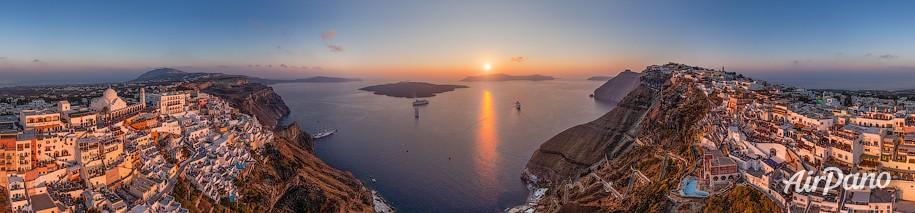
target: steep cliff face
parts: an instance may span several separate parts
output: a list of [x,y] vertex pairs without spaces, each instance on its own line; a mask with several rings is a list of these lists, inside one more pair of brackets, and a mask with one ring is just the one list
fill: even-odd
[[252,165],[252,169],[244,176],[240,188],[240,202],[256,210],[271,212],[371,212],[373,208],[371,193],[351,173],[338,170],[327,165],[313,154],[311,148],[312,140],[310,136],[300,130],[298,124],[294,123],[288,126],[278,128],[275,141],[267,146],[264,151],[265,158]]
[[553,137],[541,145],[539,149],[534,152],[525,169],[525,178],[535,175],[543,180],[552,182],[565,180],[586,174],[591,166],[608,156],[613,157],[626,150],[633,142],[627,135],[635,132],[637,126],[658,95],[657,91],[641,83],[642,74],[626,70],[604,84],[595,90],[595,98],[607,101],[618,102],[617,107],[596,120],[570,128]]
[[[679,205],[667,199],[672,189],[676,188],[681,178],[689,174],[695,175],[697,152],[693,147],[703,135],[703,118],[708,114],[710,107],[707,96],[696,87],[694,82],[687,80],[670,80],[665,83],[661,92],[642,85],[633,91],[612,111],[596,121],[570,129],[544,143],[528,164],[528,171],[533,175],[566,174],[558,177],[543,176],[547,183],[540,182],[539,186],[548,188],[549,193],[540,201],[537,208],[544,211],[573,212],[581,211],[600,212],[667,212],[678,209],[702,209],[702,203],[685,204]],[[614,135],[625,134],[619,131],[600,132],[594,127],[605,127],[630,130],[633,139],[638,139],[642,144],[635,143],[625,137],[596,137],[595,135]],[[590,177],[599,177],[627,198],[621,199],[604,190],[606,186]],[[633,180],[633,170],[637,170],[651,181]],[[682,157],[688,161],[680,161],[672,158],[664,160],[666,153]],[[596,164],[588,162],[599,162],[605,152],[609,158],[606,163]],[[566,163],[568,158],[577,159],[581,164]],[[633,115],[639,115],[637,121],[630,122]],[[630,111],[628,116],[620,111]],[[550,153],[562,153],[551,157]],[[644,95],[651,98],[638,98]],[[614,123],[607,123],[613,120],[619,120]]]
[[279,126],[275,132],[275,136],[278,137],[287,139],[289,141],[295,142],[299,142],[298,146],[300,146],[305,150],[311,153],[315,152],[314,151],[314,145],[312,137],[307,133],[303,132],[297,122],[293,122],[293,123],[286,126]]
[[586,172],[591,165],[603,159],[605,154],[612,154],[618,152],[633,141],[625,140],[625,133],[638,123],[641,116],[647,111],[656,95],[654,91],[646,87],[640,86],[634,90],[615,108],[603,116],[591,122],[573,127],[562,132],[543,143],[533,154],[527,165],[526,170],[529,175],[536,175],[542,179],[555,182],[578,176]]
[[216,83],[202,91],[224,99],[241,112],[256,116],[262,125],[276,127],[274,140],[266,144],[264,150],[256,157],[257,161],[249,164],[249,170],[239,176],[240,180],[236,184],[239,190],[239,202],[234,205],[217,205],[210,203],[216,211],[227,208],[233,211],[240,212],[373,212],[372,194],[363,184],[350,173],[338,170],[329,166],[314,154],[314,143],[312,137],[302,131],[297,123],[284,126],[277,126],[281,118],[289,114],[289,109],[280,97],[269,87],[257,83],[229,84],[221,84]]
[[204,92],[215,95],[229,102],[231,106],[239,110],[244,113],[255,116],[262,125],[274,127],[278,125],[280,119],[289,114],[290,110],[280,96],[273,91],[273,89],[262,84],[256,83],[246,83],[248,84],[216,86],[211,86],[204,89]]
[[595,99],[613,102],[618,102],[622,100],[634,89],[640,84],[640,78],[643,74],[627,70],[620,73],[605,83],[594,91],[594,95]]

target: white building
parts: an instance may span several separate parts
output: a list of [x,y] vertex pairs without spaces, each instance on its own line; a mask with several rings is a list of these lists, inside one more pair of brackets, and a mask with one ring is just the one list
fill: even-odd
[[184,112],[186,112],[187,100],[190,96],[190,94],[186,92],[167,92],[169,93],[154,94],[150,96],[150,100],[158,109],[160,114],[166,115]]
[[8,190],[8,194],[11,204],[12,210],[21,210],[28,205],[28,201],[25,187],[25,183],[22,177],[16,176],[10,176],[6,179],[8,179],[9,186]]

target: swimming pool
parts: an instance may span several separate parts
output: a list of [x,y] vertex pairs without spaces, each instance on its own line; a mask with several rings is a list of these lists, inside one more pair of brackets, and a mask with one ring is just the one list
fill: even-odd
[[682,183],[681,187],[680,196],[685,197],[708,197],[710,193],[703,191],[702,191],[697,188],[698,184],[698,178],[694,177],[687,177]]

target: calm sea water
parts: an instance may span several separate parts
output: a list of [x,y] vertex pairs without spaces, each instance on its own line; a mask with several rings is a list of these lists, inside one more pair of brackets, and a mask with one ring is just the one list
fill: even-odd
[[[528,191],[519,176],[527,161],[539,145],[554,135],[572,126],[594,120],[610,110],[614,104],[597,102],[587,96],[603,82],[591,81],[554,80],[537,82],[518,81],[504,82],[437,82],[466,85],[470,87],[445,93],[429,98],[430,104],[419,107],[420,117],[415,119],[412,99],[375,95],[357,88],[389,82],[314,83],[288,83],[271,85],[293,111],[288,119],[298,121],[309,133],[325,126],[340,130],[333,135],[316,141],[316,154],[330,165],[339,169],[350,171],[369,187],[377,190],[401,212],[495,212],[524,202]],[[520,111],[514,109],[515,100],[523,103]],[[378,183],[371,183],[370,175],[376,179]]]

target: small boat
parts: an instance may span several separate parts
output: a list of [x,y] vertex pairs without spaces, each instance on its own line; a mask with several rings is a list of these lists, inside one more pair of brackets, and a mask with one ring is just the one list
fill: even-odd
[[371,181],[374,183],[376,183],[376,179],[372,176],[370,176]]
[[521,105],[519,101],[516,101],[515,106],[516,109],[519,110],[521,109]]
[[429,104],[429,101],[424,99],[418,99],[413,102],[413,106],[418,106],[425,105]]

